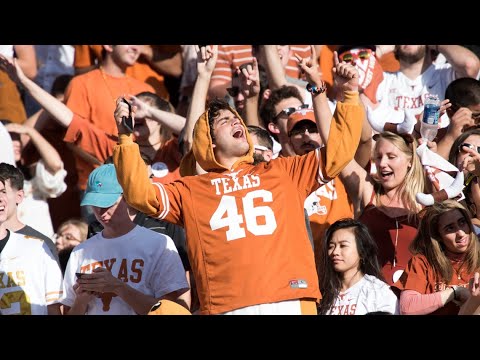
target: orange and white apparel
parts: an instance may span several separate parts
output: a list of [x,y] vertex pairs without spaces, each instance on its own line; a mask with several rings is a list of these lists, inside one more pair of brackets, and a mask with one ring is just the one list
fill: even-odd
[[[313,151],[303,156],[276,159],[253,166],[253,146],[243,121],[244,130],[250,146],[250,151],[228,170],[215,160],[208,122],[208,111],[203,114],[196,123],[194,133],[193,153],[200,166],[210,172],[197,176],[188,176],[169,184],[151,183],[147,177],[141,178],[137,174],[146,173],[145,165],[139,154],[138,145],[133,143],[131,136],[121,134],[120,145],[115,147],[113,156],[118,178],[128,203],[141,211],[183,226],[186,232],[189,259],[197,286],[201,314],[251,313],[316,314],[315,303],[321,299],[312,248],[306,231],[303,204],[309,194],[335,177],[352,158],[359,141],[364,110],[359,101],[357,92],[346,92],[345,103],[337,103],[337,110],[332,121],[327,147]],[[277,305],[273,303],[290,302],[295,304]],[[239,115],[232,109],[230,110],[240,119]]]
[[[184,269],[173,240],[167,236],[138,225],[126,234],[113,238],[104,238],[102,231],[75,247],[70,256],[65,273],[64,292],[61,302],[70,307],[74,304],[76,295],[73,287],[76,281],[76,272],[91,273],[96,267],[103,267],[110,271],[113,276],[124,281],[131,287],[144,294],[158,298],[175,291],[185,291],[189,288]],[[135,309],[114,293],[103,293],[89,303],[86,315],[136,315]]]
[[0,255],[0,315],[48,315],[48,306],[59,302],[62,295],[63,280],[61,270],[46,243],[41,239],[12,232],[7,230],[9,238]]
[[324,237],[327,228],[336,221],[343,218],[353,218],[353,205],[349,198],[344,185],[339,176],[329,182],[324,186],[311,193],[303,203],[309,217],[314,243],[315,259],[317,266],[320,264],[322,253]]
[[[468,273],[466,268],[461,266],[461,262],[457,262],[451,259],[450,260],[454,270],[449,284],[438,280],[435,269],[429,263],[427,259],[424,255],[419,254],[412,257],[402,275],[392,286],[401,290],[413,290],[422,294],[432,294],[444,290],[448,287],[454,285],[468,288],[469,284],[469,280],[474,275]],[[438,301],[432,305],[438,308],[428,315],[457,315],[460,309],[453,301],[449,301],[447,304],[443,305],[438,296]]]
[[145,91],[154,92],[153,87],[143,82],[129,76],[119,77],[115,77],[107,74],[101,69],[95,69],[84,74],[73,77],[66,90],[65,97],[66,105],[75,113],[110,135],[118,135],[118,131],[114,119],[112,115],[116,106],[116,99],[125,94],[137,94]]
[[340,292],[334,304],[327,313],[327,315],[364,315],[371,312],[385,312],[394,315],[399,315],[399,301],[395,293],[391,290],[389,285],[372,275],[365,274],[361,280],[344,292]]

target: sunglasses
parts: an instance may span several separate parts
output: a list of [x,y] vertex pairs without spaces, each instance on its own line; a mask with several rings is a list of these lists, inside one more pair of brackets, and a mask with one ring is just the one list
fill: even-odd
[[304,135],[306,131],[310,134],[317,133],[319,132],[317,126],[315,125],[302,125],[304,126],[299,126],[295,128],[290,131],[289,136],[294,137],[302,136]]
[[307,104],[303,104],[296,108],[294,107],[289,107],[282,110],[273,118],[276,120],[282,115],[284,115],[288,117],[291,114],[296,111],[304,109],[308,109],[309,105]]
[[358,59],[365,60],[369,59],[371,55],[372,50],[371,49],[367,49],[365,50],[361,50],[356,53],[353,53],[349,51],[344,53],[339,56],[339,60],[348,63],[353,62]]
[[478,153],[480,153],[480,146],[476,146],[472,144],[467,143],[463,143],[458,146],[459,153],[460,152],[464,152],[463,149],[465,147],[466,147],[477,152]]
[[240,88],[238,87],[230,87],[226,89],[227,93],[232,97],[237,97],[240,91]]

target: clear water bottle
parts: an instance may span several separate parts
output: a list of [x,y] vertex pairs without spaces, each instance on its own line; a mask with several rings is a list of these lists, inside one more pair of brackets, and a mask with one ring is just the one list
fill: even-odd
[[424,104],[424,108],[423,117],[421,125],[420,132],[422,138],[431,141],[436,137],[438,130],[438,125],[440,105],[441,102],[438,95],[431,94],[427,94]]

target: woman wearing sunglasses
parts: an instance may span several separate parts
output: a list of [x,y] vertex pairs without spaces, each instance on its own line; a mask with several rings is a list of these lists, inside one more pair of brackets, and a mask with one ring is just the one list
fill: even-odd
[[429,206],[423,211],[418,233],[410,247],[413,256],[404,272],[398,281],[394,284],[394,288],[401,290],[400,299],[400,314],[417,315],[431,314],[436,315],[458,315],[461,306],[470,298],[469,284],[471,280],[480,269],[480,243],[473,229],[473,225],[466,209],[459,202],[452,200],[446,201]]

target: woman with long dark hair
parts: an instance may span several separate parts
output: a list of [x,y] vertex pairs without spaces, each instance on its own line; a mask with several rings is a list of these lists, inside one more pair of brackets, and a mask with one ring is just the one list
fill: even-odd
[[324,274],[320,285],[322,297],[319,307],[319,314],[334,315],[360,315],[375,312],[398,314],[398,299],[389,286],[384,280],[377,256],[377,245],[370,234],[365,224],[353,219],[341,219],[331,225],[327,231],[322,260],[322,270]]

